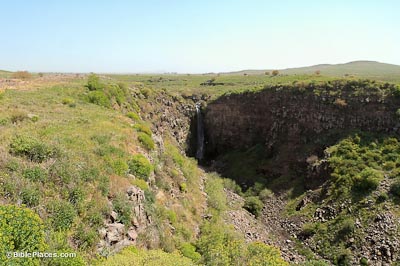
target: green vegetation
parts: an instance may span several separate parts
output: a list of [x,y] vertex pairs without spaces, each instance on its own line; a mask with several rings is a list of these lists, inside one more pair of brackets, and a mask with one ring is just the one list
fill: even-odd
[[152,151],[155,147],[154,141],[152,139],[148,134],[141,132],[139,133],[138,134],[138,138],[139,142],[143,145],[143,147],[150,151],[151,149]]
[[6,252],[14,251],[23,252],[44,252],[46,249],[44,228],[41,220],[38,215],[31,210],[26,208],[22,208],[12,205],[0,205],[0,261],[9,265],[39,265],[39,258],[6,258]]
[[223,180],[215,174],[210,174],[206,184],[206,190],[208,197],[208,203],[213,216],[210,221],[205,221],[201,228],[201,235],[196,244],[198,251],[201,255],[201,262],[207,265],[278,265],[289,265],[281,258],[279,250],[273,247],[258,242],[246,244],[242,236],[241,236],[230,226],[225,224],[222,219],[223,212],[226,210],[226,198],[223,186]]
[[153,167],[145,156],[139,154],[134,156],[133,156],[131,160],[129,162],[129,168],[130,172],[140,178],[145,179],[143,180],[148,180],[148,179],[150,175],[153,170]]
[[243,207],[253,214],[257,217],[259,217],[261,213],[262,209],[264,205],[263,203],[258,197],[254,196],[251,196],[246,198],[245,203]]
[[173,266],[177,265],[184,266],[194,266],[193,261],[188,258],[183,257],[180,253],[167,253],[163,251],[159,250],[148,250],[150,251],[141,250],[131,247],[125,249],[121,252],[102,261],[100,261],[94,265],[103,266],[140,266],[144,265],[149,266],[158,266],[162,265],[169,266]]
[[[289,171],[286,175],[275,178],[272,173],[264,173],[277,162],[265,155],[264,145],[256,145],[245,150],[230,151],[220,159],[229,166],[224,173],[233,179],[222,179],[215,173],[206,173],[198,167],[196,160],[186,157],[171,132],[165,130],[162,141],[154,143],[160,137],[157,125],[162,97],[174,100],[173,104],[184,103],[193,104],[192,97],[216,98],[220,95],[278,89],[298,94],[329,95],[339,100],[332,101],[339,109],[350,104],[349,97],[360,95],[377,96],[400,95],[399,85],[350,78],[337,81],[326,75],[323,68],[319,74],[287,75],[285,71],[256,75],[250,72],[245,76],[229,74],[182,75],[111,75],[110,79],[91,74],[87,81],[75,80],[33,90],[6,90],[0,94],[0,136],[2,145],[0,149],[0,196],[5,205],[0,205],[0,251],[11,249],[28,250],[32,248],[54,252],[78,252],[78,258],[32,261],[32,265],[169,265],[287,265],[276,248],[260,243],[249,243],[224,220],[229,208],[224,187],[245,197],[244,207],[258,217],[264,205],[286,184],[295,186],[289,178],[296,175],[299,184],[303,181],[301,174]],[[394,209],[400,201],[399,143],[396,136],[360,134],[345,138],[325,150],[326,159],[333,173],[326,185],[326,203],[346,204],[348,199],[352,200],[351,212],[345,207],[333,218],[323,222],[313,220],[304,226],[302,236],[319,243],[315,251],[336,264],[345,264],[352,258],[348,248],[350,239],[354,238],[355,245],[359,244],[360,229],[355,224],[357,218],[365,225],[386,205]],[[134,210],[125,193],[130,186],[136,186],[145,192],[144,209],[152,223],[144,230],[139,232],[136,244],[147,249],[128,248],[107,258],[96,257],[96,246],[99,241],[99,230],[109,218],[111,210],[117,212],[117,221],[129,227],[135,223]],[[312,218],[318,204],[313,202],[297,213]],[[280,195],[298,201],[303,192],[300,188],[300,192],[286,191]],[[309,261],[303,265],[326,265],[319,261]],[[370,201],[374,204],[369,213],[363,210]],[[200,85],[212,79],[213,86]],[[18,233],[9,227],[25,229]],[[108,255],[109,250],[104,249],[100,255]],[[28,207],[14,207],[18,202]],[[43,218],[43,223],[35,212]]]
[[336,145],[330,147],[325,151],[330,155],[329,163],[333,170],[332,176],[333,180],[332,194],[342,197],[347,196],[350,192],[354,196],[364,195],[372,191],[376,190],[380,182],[384,179],[384,175],[395,177],[400,170],[396,168],[397,155],[400,150],[400,144],[396,138],[391,138],[377,139],[366,135],[362,136],[357,135],[347,138],[341,141]]
[[57,150],[51,147],[36,139],[30,137],[24,136],[16,136],[12,141],[10,145],[10,153],[19,156],[23,156],[34,162],[40,163],[56,155],[57,154]]

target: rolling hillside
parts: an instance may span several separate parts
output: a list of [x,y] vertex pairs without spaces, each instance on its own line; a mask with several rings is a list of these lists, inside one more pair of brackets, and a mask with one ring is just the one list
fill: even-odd
[[[400,66],[391,64],[382,63],[374,61],[355,61],[351,62],[342,64],[322,64],[306,67],[295,68],[291,68],[279,70],[279,73],[289,75],[312,74],[319,70],[321,75],[337,77],[341,77],[345,75],[351,75],[359,77],[383,80],[388,81],[400,81]],[[271,72],[273,70],[244,70],[242,71],[226,73],[227,74],[242,74],[246,73],[250,75],[264,74],[267,71]]]

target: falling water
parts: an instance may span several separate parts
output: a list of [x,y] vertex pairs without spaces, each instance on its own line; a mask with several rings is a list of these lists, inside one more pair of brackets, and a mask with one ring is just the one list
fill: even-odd
[[203,120],[201,112],[201,105],[198,103],[197,102],[195,108],[196,106],[197,125],[197,144],[196,159],[201,160],[203,159],[204,151],[204,129]]

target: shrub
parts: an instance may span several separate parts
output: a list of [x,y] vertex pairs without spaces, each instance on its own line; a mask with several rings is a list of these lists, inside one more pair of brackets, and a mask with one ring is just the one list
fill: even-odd
[[374,190],[378,187],[379,183],[383,178],[383,174],[379,171],[368,167],[366,168],[360,172],[360,174],[355,177],[355,183],[354,188],[359,192],[368,192]]
[[13,73],[12,77],[16,79],[21,79],[25,80],[26,79],[30,79],[32,78],[32,74],[27,71],[18,71]]
[[360,260],[360,265],[363,266],[367,266],[368,264],[368,259],[364,257],[363,256]]
[[39,204],[40,194],[39,190],[37,188],[28,186],[28,187],[23,188],[21,192],[21,197],[22,203],[27,205],[29,207],[34,207],[38,205]]
[[150,136],[152,135],[152,131],[151,131],[150,127],[142,123],[134,125],[134,127],[138,132],[142,132],[145,133]]
[[377,197],[377,203],[382,203],[389,199],[389,197],[387,193],[383,192]]
[[136,122],[140,121],[141,119],[139,115],[137,113],[133,112],[129,112],[128,114],[127,112],[127,116]]
[[100,106],[107,107],[111,107],[111,103],[109,98],[107,96],[103,91],[92,91],[90,92],[89,92],[87,97],[89,102]]
[[15,111],[11,114],[10,121],[14,124],[18,124],[16,123],[21,122],[25,120],[26,119],[28,119],[28,115],[24,112],[20,111]]
[[355,229],[354,220],[350,219],[352,218],[348,218],[342,221],[341,226],[338,232],[338,236],[341,237],[345,237],[353,233]]
[[390,191],[394,196],[399,197],[400,197],[400,181],[398,181],[394,182],[391,186]]
[[398,110],[397,108],[396,114],[399,118],[400,116],[400,107]]
[[152,139],[148,134],[141,132],[138,135],[138,139],[141,144],[148,150],[153,150],[155,147],[154,141]]
[[129,171],[136,176],[143,179],[147,181],[150,175],[153,170],[153,167],[146,157],[140,154],[133,156],[133,158],[129,161],[128,166],[129,164]]
[[67,105],[70,107],[75,107],[76,105],[76,104],[73,98],[67,97],[62,99],[62,104]]
[[119,194],[114,198],[113,203],[113,208],[118,214],[117,220],[126,225],[130,225],[131,221],[131,217],[132,211],[130,204],[128,200],[125,196],[124,194]]
[[85,227],[83,224],[80,224],[77,229],[73,237],[75,243],[79,248],[83,250],[87,250],[93,247],[97,241],[98,239],[98,233],[93,229]]
[[234,180],[227,178],[223,178],[223,184],[225,188],[231,191],[237,193],[235,194],[240,194],[242,193],[242,189],[241,188]]
[[8,265],[39,265],[39,260],[35,258],[10,259],[6,257],[6,252],[11,251],[25,251],[30,252],[37,251],[42,252],[46,249],[44,229],[42,222],[38,215],[29,209],[19,207],[12,205],[0,205],[0,261]]
[[260,215],[263,207],[263,203],[258,197],[254,196],[249,196],[251,197],[246,197],[244,206],[243,207],[247,210],[253,214],[257,217]]
[[184,257],[180,254],[178,252],[168,253],[161,250],[138,250],[134,247],[129,247],[114,255],[109,257],[98,266],[139,266],[143,265],[150,266],[161,266],[159,265],[168,266],[174,266],[178,265],[183,266],[194,266],[195,264],[188,258]]
[[34,166],[36,167],[25,169],[23,172],[23,177],[30,180],[35,182],[38,181],[44,182],[47,178],[47,175],[45,171],[41,168],[37,166]]
[[17,136],[11,141],[10,148],[10,153],[14,155],[21,156],[25,157],[32,161],[40,163],[56,155],[56,150],[50,147],[43,143],[38,140],[31,137],[23,136]]
[[111,161],[111,166],[115,174],[119,175],[121,176],[126,175],[129,169],[128,164],[124,161],[120,159],[115,160]]
[[152,95],[152,91],[148,88],[141,88],[140,91],[143,96],[147,99],[148,98]]
[[52,225],[54,229],[62,231],[68,229],[72,226],[76,213],[74,206],[68,202],[63,201],[59,200],[61,201],[55,201],[50,203],[48,207],[48,209],[51,215],[51,225]]
[[101,83],[99,77],[95,74],[93,73],[88,76],[88,81],[86,87],[91,91],[100,90],[104,88],[104,85]]
[[75,206],[76,206],[82,202],[85,196],[85,195],[84,191],[80,188],[78,187],[74,187],[76,188],[72,188],[69,192],[68,198],[69,202]]
[[200,253],[196,252],[196,247],[189,243],[183,243],[180,248],[180,250],[183,256],[184,256],[191,259],[192,261],[197,262],[201,259],[201,257]]
[[206,194],[207,192],[208,199],[207,201],[210,207],[214,208],[217,212],[221,212],[225,210],[227,203],[226,196],[224,191],[223,182],[216,174],[210,174],[207,179],[205,188]]
[[132,186],[133,185],[143,190],[144,190],[144,191],[149,189],[148,185],[145,180],[137,178],[131,181]]
[[228,226],[221,221],[214,222],[206,222],[201,228],[201,235],[196,244],[198,251],[202,256],[201,264],[208,265],[246,265],[243,262],[243,250],[245,250],[245,244],[238,234],[232,227]]
[[265,202],[272,197],[274,193],[270,190],[266,188],[264,188],[264,189],[260,191],[259,196],[260,200],[263,202]]
[[253,266],[265,265],[284,266],[288,266],[288,263],[283,260],[280,253],[279,249],[265,244],[260,242],[253,242],[248,244],[246,257],[247,263],[244,265]]
[[184,182],[180,184],[179,187],[180,191],[182,192],[186,192],[187,190],[187,184]]
[[108,177],[103,175],[102,174],[99,178],[98,188],[103,196],[107,196],[109,192],[110,186],[110,181]]

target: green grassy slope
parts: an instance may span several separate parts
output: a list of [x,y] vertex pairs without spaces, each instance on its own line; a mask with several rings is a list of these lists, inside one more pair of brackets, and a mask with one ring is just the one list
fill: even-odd
[[[312,66],[306,67],[292,68],[279,70],[280,73],[286,75],[305,75],[314,74],[318,69],[321,73],[321,75],[336,77],[342,77],[346,75],[351,75],[359,77],[375,79],[389,81],[400,81],[400,66],[391,64],[382,63],[374,61],[356,61],[342,64],[323,64]],[[267,71],[271,72],[273,70],[246,70],[242,71],[229,73],[226,74],[242,74],[246,73],[252,75],[263,75]]]

